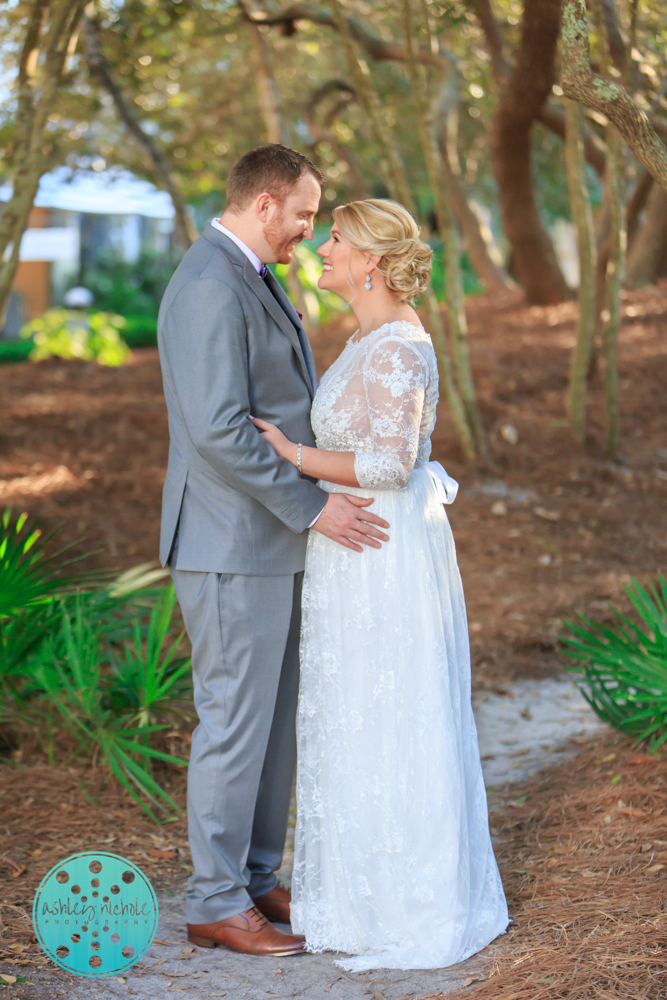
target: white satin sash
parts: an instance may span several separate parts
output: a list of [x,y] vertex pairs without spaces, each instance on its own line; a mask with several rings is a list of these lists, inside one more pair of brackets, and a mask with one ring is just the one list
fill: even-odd
[[439,462],[435,461],[431,461],[426,464],[425,468],[430,474],[437,489],[439,498],[443,504],[449,504],[453,503],[457,495],[459,486],[458,482],[453,479]]

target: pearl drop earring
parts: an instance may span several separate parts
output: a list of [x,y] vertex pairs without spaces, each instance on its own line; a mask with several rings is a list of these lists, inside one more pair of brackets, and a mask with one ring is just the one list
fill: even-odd
[[369,272],[366,276],[365,289],[367,290],[371,290],[371,277]]

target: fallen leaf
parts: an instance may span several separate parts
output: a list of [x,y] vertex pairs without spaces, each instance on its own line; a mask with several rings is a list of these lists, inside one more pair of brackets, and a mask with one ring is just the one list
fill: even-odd
[[17,981],[17,977],[15,976],[4,974],[0,974],[0,979],[9,984],[13,984]]
[[647,872],[652,873],[665,869],[666,865],[662,863],[658,863],[653,865],[647,869]]
[[118,977],[117,980],[117,982],[121,984],[125,984],[127,982],[126,978],[122,977]]
[[558,511],[550,510],[538,506],[533,509],[534,514],[542,519],[554,522],[560,520],[561,515]]
[[166,849],[149,849],[147,852],[149,856],[153,858],[169,860],[177,858],[177,851]]
[[27,950],[28,946],[19,943],[15,943],[8,946],[9,950],[15,953],[19,954]]
[[617,811],[621,814],[626,816],[635,817],[644,817],[648,814],[646,811],[641,809],[629,806],[630,807],[619,808]]
[[615,759],[617,755],[616,753],[611,753],[606,756],[598,760],[597,763],[606,763],[611,761]]
[[657,760],[657,758],[646,755],[635,757],[628,761],[628,764],[633,765],[640,765],[648,763],[655,763]]

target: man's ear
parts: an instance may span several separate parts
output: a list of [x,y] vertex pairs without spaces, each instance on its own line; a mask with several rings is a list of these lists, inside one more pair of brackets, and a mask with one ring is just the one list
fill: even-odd
[[266,192],[262,192],[256,200],[256,211],[257,215],[262,222],[266,222],[273,199],[270,193]]

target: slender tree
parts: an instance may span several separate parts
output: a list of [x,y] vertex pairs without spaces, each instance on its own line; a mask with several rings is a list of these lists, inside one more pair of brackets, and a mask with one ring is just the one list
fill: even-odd
[[239,6],[250,27],[252,46],[252,62],[256,83],[258,101],[265,128],[267,141],[271,143],[281,143],[283,140],[275,80],[271,71],[266,42],[260,26],[265,16],[263,11],[257,8],[253,0],[239,0]]
[[411,8],[411,0],[403,0],[403,28],[409,56],[408,69],[419,134],[434,202],[434,207],[439,233],[443,243],[443,263],[445,274],[446,312],[457,384],[475,440],[478,453],[488,466],[492,463],[480,414],[477,405],[468,347],[468,336],[460,258],[461,250],[458,231],[454,220],[449,193],[445,187],[447,175],[443,167],[428,98],[429,87],[416,56],[416,43]]
[[118,116],[146,155],[157,183],[167,191],[171,198],[175,214],[175,235],[178,243],[186,250],[197,236],[191,221],[178,184],[158,143],[155,139],[144,130],[133,111],[131,102],[126,98],[113,74],[112,70],[102,51],[99,21],[94,17],[84,16],[84,23],[86,33],[88,61],[91,72],[102,87],[111,97]]
[[[369,120],[376,140],[381,171],[391,196],[405,205],[411,213],[416,214],[414,201],[400,153],[386,119],[385,113],[373,84],[367,64],[356,48],[350,27],[340,7],[338,0],[330,0],[333,19],[340,34],[356,89]],[[424,301],[438,362],[440,382],[450,409],[465,457],[471,460],[475,458],[476,452],[474,433],[453,376],[451,356],[435,296],[430,286],[424,296]]]
[[0,317],[4,312],[18,264],[21,239],[27,226],[41,177],[49,166],[49,149],[46,125],[67,68],[68,57],[74,54],[85,0],[34,0],[30,5],[16,80],[16,109],[12,139],[11,168],[13,183],[12,195],[0,218]]
[[592,214],[585,178],[585,163],[582,120],[583,116],[581,105],[576,102],[566,100],[566,159],[568,186],[573,218],[576,226],[579,264],[579,314],[576,341],[571,358],[568,393],[568,417],[570,430],[573,440],[581,446],[585,439],[585,406],[587,379],[595,327],[596,248]]

